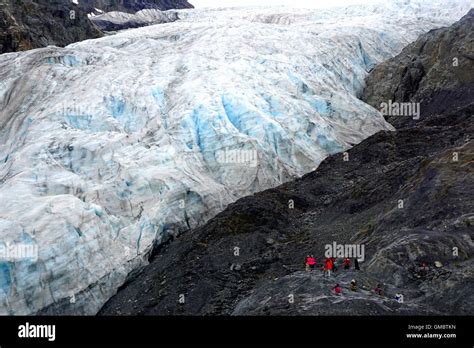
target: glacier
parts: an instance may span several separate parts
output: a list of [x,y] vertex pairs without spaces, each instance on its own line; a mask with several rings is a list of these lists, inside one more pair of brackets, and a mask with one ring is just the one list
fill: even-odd
[[374,5],[309,10],[288,8],[226,8],[177,11],[181,19],[175,22],[128,30],[103,38],[75,43],[64,48],[52,47],[0,55],[0,245],[27,243],[38,245],[38,259],[0,260],[0,315],[22,315],[40,313],[94,315],[126,280],[129,274],[145,264],[154,247],[185,230],[202,224],[239,198],[289,181],[315,169],[328,155],[343,151],[378,131],[392,129],[379,112],[358,99],[368,72],[378,63],[398,54],[402,48],[426,31],[451,24],[467,12],[473,2],[456,0],[440,1],[415,0],[382,2]]

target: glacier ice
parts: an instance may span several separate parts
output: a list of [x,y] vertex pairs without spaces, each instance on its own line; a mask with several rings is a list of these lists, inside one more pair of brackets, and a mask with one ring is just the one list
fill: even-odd
[[[152,247],[183,230],[200,225],[240,197],[275,186],[311,171],[327,156],[346,149],[378,131],[391,129],[380,113],[357,99],[368,71],[376,64],[394,55],[423,32],[453,23],[473,5],[465,1],[419,1],[389,2],[383,6],[355,6],[346,8],[315,10],[280,8],[180,10],[177,22],[124,31],[115,35],[73,44],[65,48],[50,47],[25,52],[0,55],[0,240],[5,243],[20,243],[26,238],[37,244],[39,249],[38,261],[0,262],[0,314],[31,314],[50,307],[54,313],[94,314],[115,292],[131,271],[145,264]],[[256,165],[250,165],[229,159],[228,153],[256,154]]]
[[155,9],[144,9],[133,14],[116,11],[102,13],[97,15],[93,14],[89,15],[90,20],[102,30],[107,31],[141,27],[153,24],[158,24],[171,22],[179,19],[176,11],[162,11]]

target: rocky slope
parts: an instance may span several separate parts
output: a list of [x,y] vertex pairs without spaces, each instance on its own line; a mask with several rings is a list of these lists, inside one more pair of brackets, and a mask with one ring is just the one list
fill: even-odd
[[22,51],[50,45],[64,46],[70,43],[87,39],[100,37],[103,34],[91,23],[87,17],[87,12],[69,0],[0,0],[0,53]]
[[[293,182],[239,200],[202,227],[183,234],[180,238],[158,250],[151,264],[121,289],[102,309],[101,315],[163,315],[168,314],[217,315],[277,314],[332,315],[474,314],[474,259],[474,200],[474,131],[473,112],[474,63],[470,57],[473,40],[473,10],[453,27],[431,31],[409,46],[398,56],[376,67],[368,79],[363,99],[377,107],[388,99],[420,102],[421,117],[416,121],[405,116],[386,117],[398,130],[378,132],[347,152],[330,156],[315,171]],[[326,244],[340,243],[365,245],[365,258],[360,271],[344,271],[329,280],[317,273],[303,273],[305,256],[312,252],[321,262]],[[381,297],[370,291],[378,283],[382,284],[386,296]],[[358,279],[359,291],[350,292],[347,285],[352,278]],[[336,297],[332,290],[336,282],[342,285],[342,296]],[[395,293],[404,294],[404,304],[397,303],[393,300]],[[420,270],[419,265],[425,261],[428,270]],[[453,58],[460,58],[457,66],[452,66]]]
[[[472,93],[472,70],[474,59],[473,11],[471,10],[464,19],[445,30],[433,30],[422,36],[415,42],[406,47],[400,55],[395,58],[381,64],[377,68],[368,78],[367,85],[362,97],[366,102],[378,109],[381,103],[414,101],[421,103],[422,109],[425,114],[436,113],[440,114],[447,113],[465,105]],[[419,123],[416,119],[405,117],[390,117],[386,118],[398,128],[413,126]],[[456,35],[460,38],[455,40]]]

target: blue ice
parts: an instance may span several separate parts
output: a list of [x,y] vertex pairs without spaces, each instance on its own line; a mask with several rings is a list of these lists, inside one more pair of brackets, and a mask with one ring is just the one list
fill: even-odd
[[331,109],[330,105],[327,101],[323,99],[307,98],[306,99],[315,110],[321,115],[328,115],[331,113]]
[[152,95],[158,105],[159,105],[160,109],[161,109],[164,107],[165,103],[165,96],[164,92],[161,88],[157,87],[156,87],[152,89]]
[[61,64],[68,67],[74,67],[80,65],[81,63],[76,56],[72,55],[63,55],[65,56],[53,57],[48,57],[47,59],[47,63],[50,64]]
[[0,287],[6,295],[7,294],[8,294],[10,290],[11,281],[10,266],[8,262],[0,262]]
[[92,115],[75,115],[69,114],[65,116],[65,117],[69,125],[70,125],[77,129],[90,129],[91,127]]
[[113,97],[110,97],[109,103],[112,114],[113,117],[116,118],[121,117],[119,116],[123,115],[125,108],[125,101],[122,99],[116,98],[115,96],[111,96]]
[[329,138],[327,135],[323,134],[318,134],[317,139],[317,140],[319,144],[329,155],[335,154],[340,152],[344,149],[343,148],[340,144],[333,139]]

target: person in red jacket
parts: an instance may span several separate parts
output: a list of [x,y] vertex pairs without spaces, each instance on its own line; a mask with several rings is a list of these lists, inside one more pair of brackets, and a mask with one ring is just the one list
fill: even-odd
[[327,258],[324,262],[325,262],[324,273],[328,275],[329,277],[331,274],[331,272],[333,268],[333,263],[331,258]]
[[316,262],[315,257],[314,259],[313,255],[308,255],[306,259],[306,269],[307,271],[311,271],[315,268]]
[[336,284],[335,288],[334,289],[337,296],[339,296],[341,292],[341,288],[339,284]]
[[344,261],[344,268],[345,270],[349,270],[350,268],[350,260],[349,258],[345,258]]

